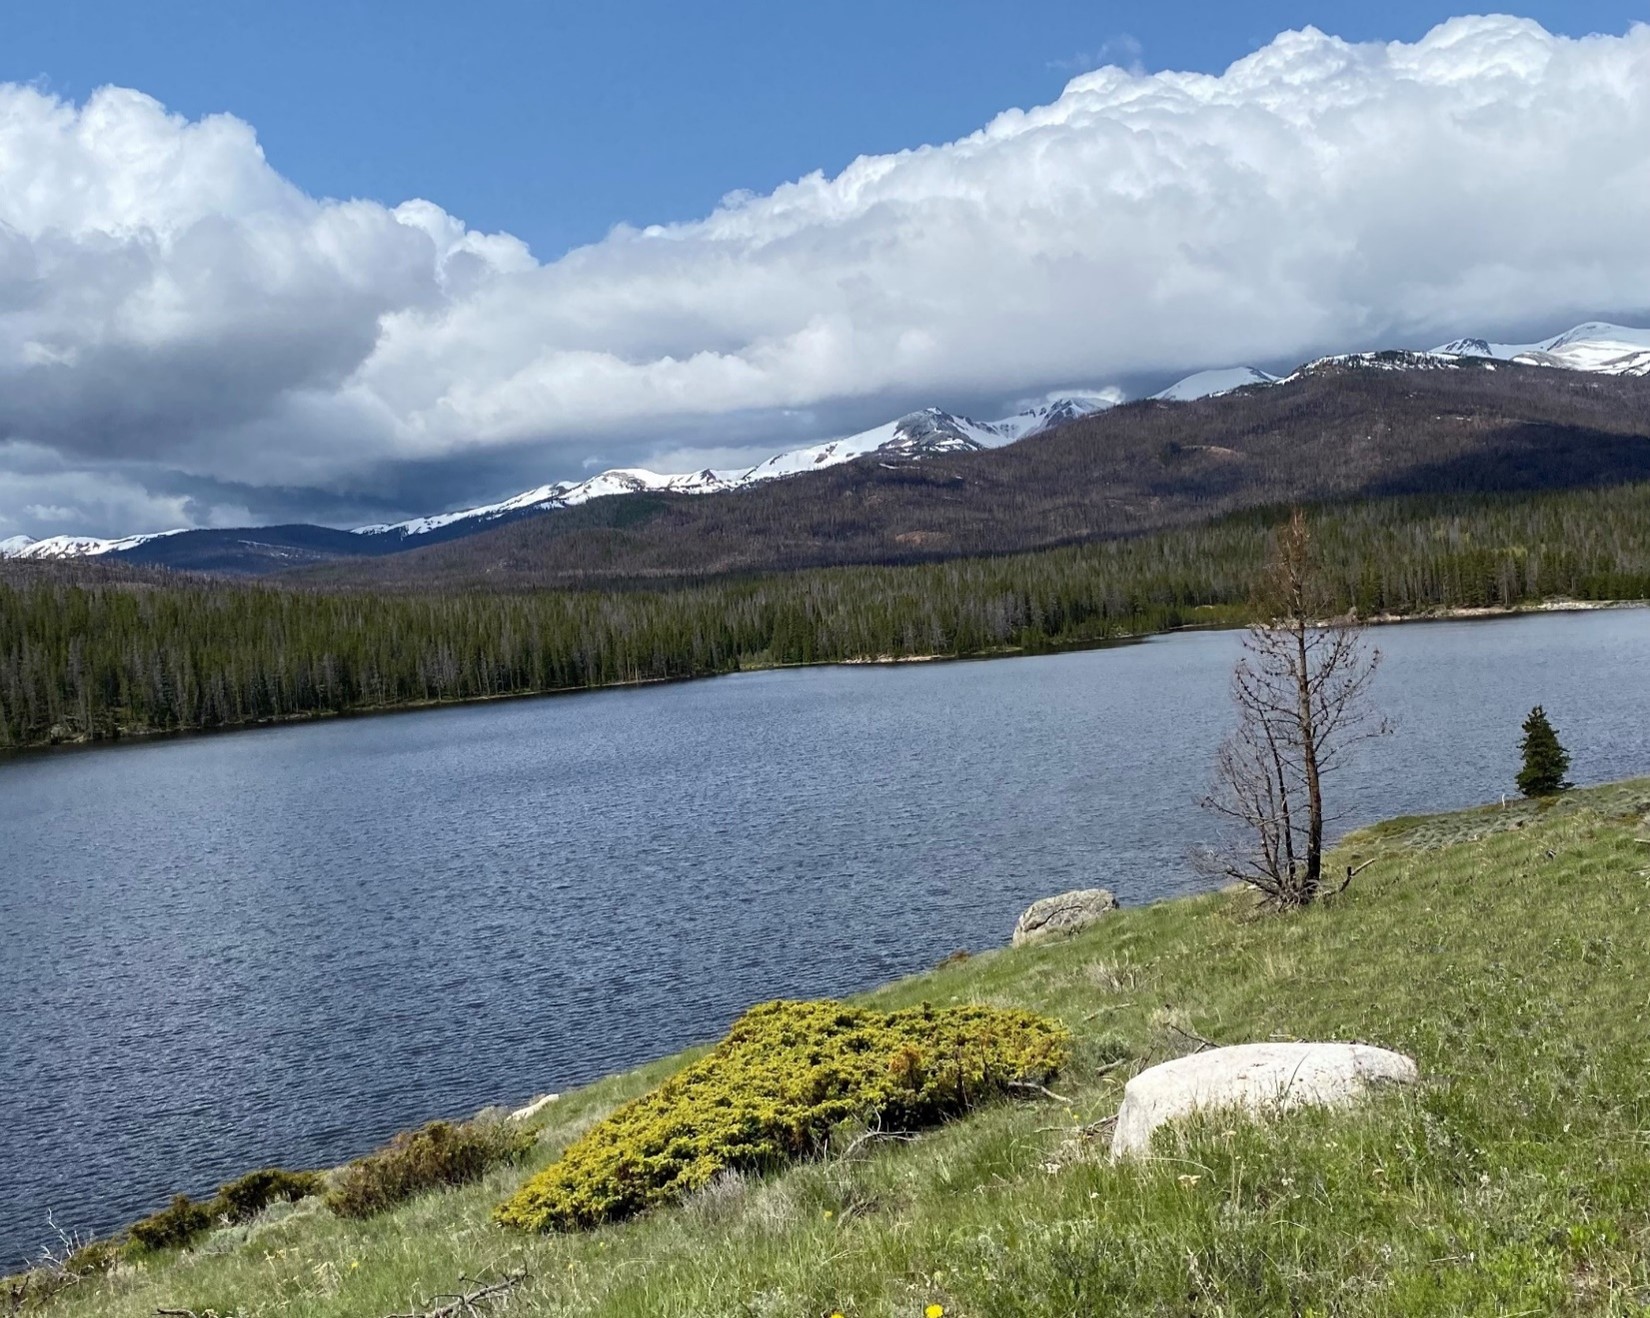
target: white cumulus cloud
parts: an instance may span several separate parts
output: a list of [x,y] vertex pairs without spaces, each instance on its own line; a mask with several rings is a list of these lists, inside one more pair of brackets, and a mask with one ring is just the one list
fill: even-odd
[[[103,470],[124,489],[137,480],[163,512],[187,493],[191,518],[256,504],[259,489],[392,497],[438,504],[499,491],[453,484],[468,463],[496,482],[513,461],[537,480],[581,472],[586,462],[750,445],[808,415],[825,430],[871,406],[1035,396],[1064,381],[1109,382],[1241,361],[1280,361],[1334,348],[1563,327],[1569,320],[1650,309],[1650,25],[1587,39],[1556,38],[1528,19],[1453,19],[1414,44],[1350,44],[1314,30],[1287,33],[1218,76],[1105,68],[1075,78],[1051,105],[1007,112],[958,142],[856,160],[834,178],[815,173],[763,195],[737,194],[697,222],[629,229],[544,264],[508,235],[480,235],[431,202],[324,201],[304,195],[265,161],[251,127],[227,115],[188,122],[137,91],[107,88],[77,106],[25,86],[0,87],[0,451],[50,451],[80,485]],[[1,524],[41,531],[131,532],[148,525],[35,526],[27,508],[78,507],[76,498],[0,475]]]

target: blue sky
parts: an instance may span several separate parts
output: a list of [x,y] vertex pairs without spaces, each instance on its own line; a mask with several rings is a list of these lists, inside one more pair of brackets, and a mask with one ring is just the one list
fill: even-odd
[[[0,80],[32,81],[75,101],[107,83],[141,89],[189,118],[226,110],[254,125],[275,168],[314,195],[398,201],[425,196],[477,228],[515,233],[543,260],[602,236],[614,222],[655,223],[701,217],[734,188],[762,192],[818,168],[834,174],[856,156],[951,140],[974,130],[1005,108],[1047,103],[1074,74],[1110,61],[1217,73],[1287,29],[1311,24],[1349,40],[1413,40],[1463,7],[1423,0],[1376,4],[1321,0],[1262,3],[1062,0],[838,0],[822,5],[727,2],[530,3],[331,0],[257,4],[204,0],[67,0],[28,5],[13,0],[0,21]],[[1550,1],[1493,7],[1536,19],[1554,33],[1621,32],[1631,20],[1650,20],[1650,3]]]
[[934,405],[988,419],[1055,395],[1116,389],[1135,397],[1205,367],[1287,368],[1326,351],[1435,344],[1467,334],[1520,343],[1593,318],[1650,325],[1650,27],[1645,3],[1521,3],[1513,14],[1453,17],[1443,4],[870,3],[665,5],[92,3],[0,7],[0,538],[306,519],[346,525],[457,508],[615,466],[728,470]]

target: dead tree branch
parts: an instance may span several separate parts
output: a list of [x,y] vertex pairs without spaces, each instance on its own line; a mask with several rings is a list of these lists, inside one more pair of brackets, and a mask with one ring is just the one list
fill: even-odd
[[[524,1271],[507,1275],[499,1280],[466,1292],[431,1296],[436,1307],[414,1312],[389,1314],[386,1318],[461,1318],[475,1318],[498,1299],[523,1282],[528,1274]],[[460,1282],[470,1280],[461,1276]]]
[[1069,1104],[1074,1100],[1058,1094],[1039,1084],[1033,1082],[1017,1081],[1008,1081],[1005,1086],[1010,1089],[1037,1093],[1056,1101]]
[[917,1137],[915,1133],[902,1131],[885,1131],[879,1125],[863,1132],[850,1142],[839,1156],[838,1161],[847,1161],[861,1148],[871,1143],[879,1141],[904,1142],[913,1142]]
[[1332,895],[1337,897],[1346,892],[1357,875],[1381,857],[1374,856],[1355,866],[1351,865],[1347,866],[1345,879]]
[[1194,1051],[1194,1055],[1206,1048],[1219,1048],[1221,1045],[1194,1032],[1183,1028],[1169,1021],[1168,1028],[1183,1037],[1196,1043],[1197,1047]]

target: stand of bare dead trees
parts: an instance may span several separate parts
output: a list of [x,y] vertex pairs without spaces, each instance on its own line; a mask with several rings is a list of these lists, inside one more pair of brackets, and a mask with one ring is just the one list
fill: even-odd
[[1249,629],[1231,684],[1239,724],[1218,750],[1214,787],[1203,806],[1232,825],[1228,845],[1205,856],[1205,864],[1223,877],[1249,884],[1279,909],[1304,908],[1324,895],[1325,779],[1339,767],[1352,746],[1389,731],[1370,705],[1369,693],[1381,656],[1366,646],[1362,627],[1352,615],[1337,616],[1319,564],[1306,518],[1298,509],[1276,534],[1257,598],[1259,621]]

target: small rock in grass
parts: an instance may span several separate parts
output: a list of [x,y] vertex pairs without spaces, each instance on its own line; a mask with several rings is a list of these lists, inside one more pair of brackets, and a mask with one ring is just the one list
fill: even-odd
[[1415,1084],[1417,1077],[1416,1062],[1402,1054],[1363,1044],[1300,1042],[1247,1044],[1204,1051],[1150,1068],[1127,1083],[1112,1142],[1113,1159],[1148,1152],[1152,1133],[1163,1124],[1204,1110],[1237,1108],[1257,1113],[1279,1112],[1302,1106],[1343,1106],[1354,1102],[1371,1088],[1385,1084]]
[[1013,931],[1012,944],[1018,946],[1048,936],[1074,933],[1118,909],[1118,901],[1110,891],[1098,888],[1071,891],[1035,902],[1020,916]]

